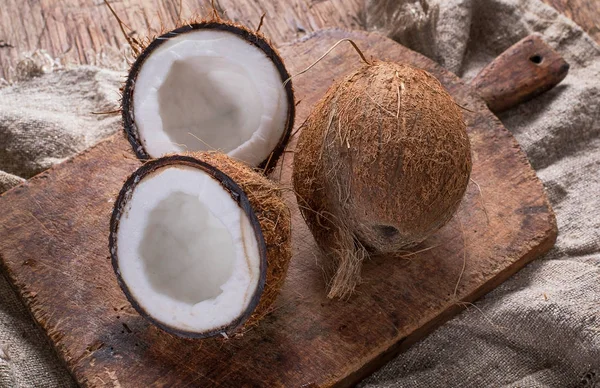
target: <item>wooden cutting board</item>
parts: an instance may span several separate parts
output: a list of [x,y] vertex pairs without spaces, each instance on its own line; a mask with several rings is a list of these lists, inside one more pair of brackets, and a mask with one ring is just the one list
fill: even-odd
[[[316,245],[300,215],[292,194],[287,197],[293,216],[293,258],[286,283],[273,311],[262,323],[235,339],[188,340],[176,338],[150,325],[133,310],[119,288],[111,267],[108,249],[108,227],[114,199],[126,177],[139,166],[125,139],[119,134],[0,196],[0,254],[4,273],[24,301],[77,381],[84,386],[142,387],[151,386],[205,387],[276,386],[300,387],[351,386],[461,310],[466,304],[487,293],[530,261],[550,249],[556,239],[556,223],[541,184],[515,140],[469,86],[428,59],[378,35],[328,29],[280,49],[292,74],[306,67],[341,38],[351,38],[371,57],[409,63],[424,68],[436,75],[465,110],[474,159],[472,180],[457,216],[447,226],[419,247],[422,252],[402,257],[373,258],[364,266],[364,282],[350,301],[327,300]],[[296,125],[301,125],[313,105],[334,80],[360,65],[357,54],[349,47],[340,47],[308,73],[294,80],[298,105]],[[282,168],[276,168],[273,175],[289,185],[293,153],[286,153]]]

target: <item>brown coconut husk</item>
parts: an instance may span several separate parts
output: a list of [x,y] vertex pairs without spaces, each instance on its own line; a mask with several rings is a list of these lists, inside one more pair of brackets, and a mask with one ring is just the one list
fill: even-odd
[[362,67],[333,85],[314,109],[304,125],[295,154],[293,180],[302,212],[319,245],[334,264],[335,270],[329,285],[328,297],[344,297],[349,295],[360,281],[361,262],[368,252],[383,253],[400,251],[417,245],[448,222],[458,207],[467,186],[471,169],[470,146],[461,110],[437,79],[427,72],[407,65],[376,61]]
[[240,186],[248,198],[258,220],[266,245],[267,266],[265,286],[258,305],[244,326],[248,327],[256,323],[269,312],[284,283],[292,254],[291,245],[291,217],[289,209],[282,199],[282,188],[259,172],[249,167],[245,164],[219,152],[201,152],[188,154],[213,166],[227,175]]
[[[255,324],[269,312],[284,282],[291,257],[291,219],[289,209],[282,200],[281,188],[260,173],[222,153],[212,152],[200,152],[183,155],[172,155],[153,160],[145,164],[132,174],[125,183],[116,201],[110,226],[109,246],[117,279],[126,296],[136,310],[155,325],[168,332],[182,337],[203,338],[224,334],[233,335],[242,332],[243,329]],[[257,236],[263,240],[258,242],[261,259],[261,282],[254,295],[250,296],[251,302],[241,316],[229,325],[207,333],[187,332],[165,325],[157,321],[144,310],[130,293],[127,285],[120,276],[117,253],[117,234],[121,215],[127,210],[127,203],[136,185],[146,176],[166,166],[187,166],[200,169],[208,173],[218,180],[239,204],[243,211],[247,213],[254,228],[259,231]],[[247,207],[248,202],[251,208]]]

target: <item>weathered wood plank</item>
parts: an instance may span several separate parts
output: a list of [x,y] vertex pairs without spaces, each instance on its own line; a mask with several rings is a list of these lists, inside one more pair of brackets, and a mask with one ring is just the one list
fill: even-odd
[[[69,63],[84,64],[94,64],[99,62],[98,52],[117,52],[123,49],[125,42],[115,20],[101,0],[42,0],[38,1],[4,0],[0,10],[0,78],[14,77],[14,65],[21,54],[42,48],[51,55]],[[214,3],[227,17],[250,26],[256,26],[262,14],[267,14],[262,31],[278,45],[315,31],[324,27],[337,27],[355,29],[362,27],[363,0],[219,0]],[[121,17],[138,35],[144,36],[146,31],[155,31],[159,29],[161,19],[167,27],[180,17],[189,18],[199,12],[210,12],[210,0],[184,0],[181,13],[178,0],[112,0],[112,4]],[[544,0],[582,26],[596,41],[600,42],[600,2],[592,0]]]
[[[70,63],[85,64],[96,64],[99,59],[99,52],[109,52],[113,55],[123,49],[126,42],[120,31],[116,20],[102,0],[44,0],[38,1],[4,0],[0,10],[0,40],[10,45],[0,49],[0,78],[14,77],[15,64],[21,53],[43,48],[52,56]],[[266,14],[264,25],[261,29],[275,44],[279,45],[324,27],[342,27],[356,29],[360,28],[359,12],[362,0],[327,0],[323,1],[289,0],[217,0],[214,4],[227,18],[241,22],[248,26],[258,26],[262,13]],[[166,27],[172,27],[179,17],[188,19],[199,13],[203,15],[210,14],[212,8],[209,0],[184,0],[181,14],[179,0],[120,0],[110,2],[124,22],[135,31],[134,35],[141,37],[160,31],[161,20]]]

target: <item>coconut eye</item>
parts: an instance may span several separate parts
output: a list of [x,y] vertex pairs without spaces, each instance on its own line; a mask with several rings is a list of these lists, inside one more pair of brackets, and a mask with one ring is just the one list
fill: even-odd
[[378,233],[379,234],[386,238],[390,239],[395,237],[399,235],[399,230],[393,226],[387,225],[379,225],[375,226],[375,228]]

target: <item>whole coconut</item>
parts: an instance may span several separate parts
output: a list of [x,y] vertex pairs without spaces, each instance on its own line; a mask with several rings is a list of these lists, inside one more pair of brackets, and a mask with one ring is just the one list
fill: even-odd
[[355,71],[333,85],[316,106],[302,129],[295,155],[293,181],[301,211],[317,242],[335,265],[329,288],[328,297],[347,297],[360,280],[361,261],[368,252],[381,253],[395,252],[417,245],[449,221],[457,209],[467,187],[471,170],[470,144],[460,108],[435,77],[426,71],[402,64],[377,61]]

